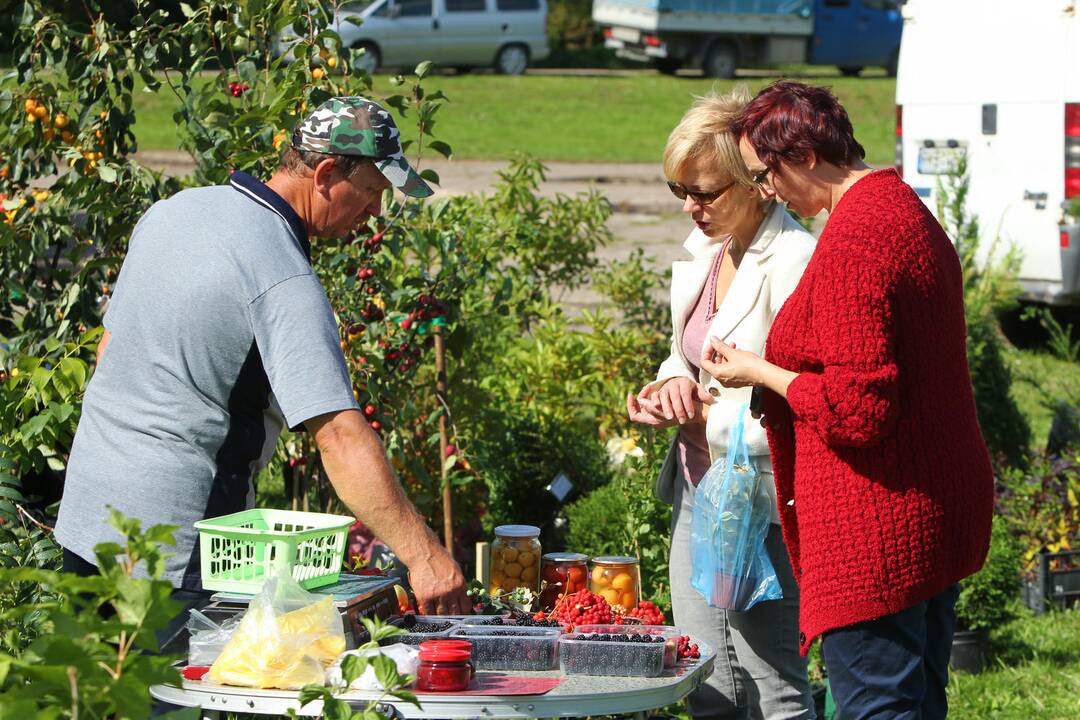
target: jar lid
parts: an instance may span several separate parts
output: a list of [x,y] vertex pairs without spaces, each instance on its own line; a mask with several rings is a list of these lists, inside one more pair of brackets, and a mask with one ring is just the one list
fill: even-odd
[[636,565],[640,562],[636,557],[624,556],[599,556],[593,558],[593,563],[599,565]]
[[445,648],[421,650],[419,656],[420,662],[467,663],[471,657],[470,651],[461,649]]
[[463,650],[471,654],[472,645],[468,640],[452,639],[439,639],[435,640],[428,640],[420,643],[419,648],[420,652],[429,651],[456,650]]
[[587,554],[567,552],[555,552],[542,555],[543,560],[551,562],[587,562],[589,558]]
[[495,534],[502,537],[521,538],[527,538],[538,537],[540,534],[540,528],[529,525],[502,525],[495,528]]

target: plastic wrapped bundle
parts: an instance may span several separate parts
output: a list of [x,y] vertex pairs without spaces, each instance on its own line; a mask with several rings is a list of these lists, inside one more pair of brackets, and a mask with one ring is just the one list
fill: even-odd
[[759,602],[782,598],[782,592],[773,566],[765,548],[771,514],[771,499],[750,457],[742,434],[747,406],[744,406],[731,432],[727,457],[715,462],[700,483],[695,494],[691,533],[692,586],[713,606],[738,611],[748,610]]
[[290,576],[282,575],[267,582],[260,593],[252,599],[238,626],[210,669],[207,677],[215,683],[260,688],[298,689],[309,683],[323,684],[326,667],[345,651],[346,644],[341,618],[330,597],[319,598],[301,588]]

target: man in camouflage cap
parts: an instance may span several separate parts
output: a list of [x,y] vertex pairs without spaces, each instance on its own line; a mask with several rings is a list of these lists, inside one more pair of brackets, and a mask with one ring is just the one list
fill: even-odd
[[400,133],[389,113],[374,102],[361,97],[334,97],[322,104],[295,128],[291,146],[300,151],[373,159],[375,165],[392,185],[410,197],[423,198],[432,195],[433,191],[420,177],[405,159],[399,139]]
[[421,610],[428,614],[462,614],[471,609],[460,568],[407,498],[385,454],[384,447],[359,408],[341,349],[338,322],[311,264],[311,236],[347,237],[382,212],[381,197],[391,185],[412,197],[427,197],[433,192],[404,159],[395,122],[383,108],[359,96],[329,99],[297,125],[277,172],[265,183],[237,170],[226,186],[187,189],[152,206],[136,226],[105,317],[98,366],[88,386],[68,469],[56,534],[64,550],[64,569],[81,574],[95,573],[93,546],[120,538],[105,523],[110,505],[148,526],[165,522],[179,526],[164,575],[187,608],[206,604],[195,521],[245,510],[254,503],[253,477],[271,456],[282,427],[311,432],[320,450],[322,464],[341,501],[405,563]]

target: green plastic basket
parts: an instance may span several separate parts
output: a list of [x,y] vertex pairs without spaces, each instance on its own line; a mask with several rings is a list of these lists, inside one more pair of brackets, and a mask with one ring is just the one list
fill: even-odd
[[200,554],[203,589],[255,594],[275,571],[291,569],[292,576],[303,588],[310,589],[332,584],[338,581],[347,540],[348,528],[356,521],[352,517],[305,512],[263,509],[254,509],[200,521],[193,524],[200,532]]

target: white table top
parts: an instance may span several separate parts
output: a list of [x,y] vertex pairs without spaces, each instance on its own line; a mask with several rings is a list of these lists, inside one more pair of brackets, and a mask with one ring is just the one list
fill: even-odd
[[[380,712],[399,718],[508,718],[573,717],[637,712],[662,707],[680,700],[699,686],[713,671],[715,651],[699,641],[700,659],[683,663],[654,678],[571,675],[562,676],[559,670],[527,674],[539,677],[563,677],[563,681],[548,693],[541,695],[504,696],[440,694],[426,694],[419,696],[422,708],[389,697]],[[185,707],[201,707],[208,718],[226,712],[272,715],[284,715],[290,707],[302,716],[318,716],[322,703],[312,703],[300,709],[297,691],[251,689],[219,685],[205,681],[184,681],[180,688],[161,685],[150,687],[151,695],[160,700]],[[379,692],[351,691],[338,697],[355,703],[358,708],[379,697]]]

